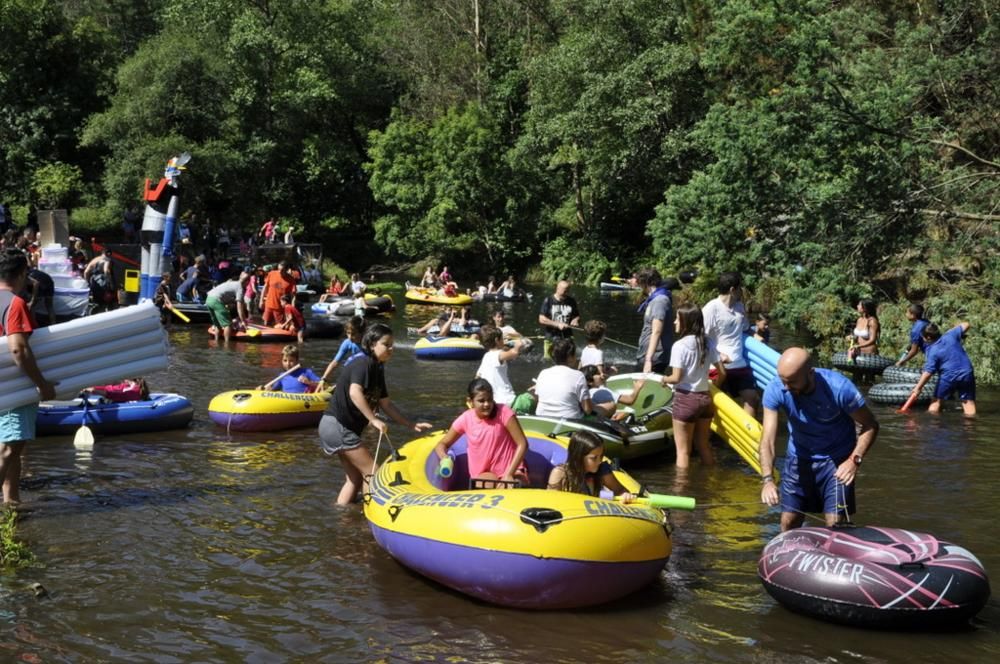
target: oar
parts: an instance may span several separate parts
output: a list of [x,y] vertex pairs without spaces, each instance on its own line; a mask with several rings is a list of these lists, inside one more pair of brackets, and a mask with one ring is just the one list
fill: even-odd
[[907,400],[901,408],[897,410],[897,413],[907,413],[911,407],[915,402],[919,396],[919,393],[912,393]]
[[[631,502],[648,505],[655,508],[664,509],[672,509],[693,510],[696,506],[695,498],[662,494],[648,494],[647,496],[639,497],[634,497]],[[621,496],[617,496],[615,500],[621,500]]]
[[94,435],[90,428],[86,425],[86,421],[89,410],[89,399],[88,395],[84,395],[83,400],[83,412],[80,426],[75,433],[73,443],[75,448],[80,449],[92,449],[94,442]]
[[[607,341],[621,345],[629,348],[634,350],[638,350],[638,346],[631,344],[612,338],[606,336],[603,338]],[[584,329],[579,327],[569,326],[574,331],[584,332]]]
[[183,322],[187,323],[191,322],[190,318],[185,314],[177,309],[173,307],[169,307],[170,311],[180,318]]
[[282,379],[300,368],[302,364],[296,364],[295,366],[281,374],[268,383],[263,386],[263,390],[268,390],[276,383]]

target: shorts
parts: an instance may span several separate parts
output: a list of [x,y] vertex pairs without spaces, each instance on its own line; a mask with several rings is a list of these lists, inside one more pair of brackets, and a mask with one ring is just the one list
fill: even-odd
[[750,367],[740,367],[742,368],[726,369],[726,377],[722,387],[723,391],[735,398],[739,396],[741,392],[748,390],[755,390],[756,387],[752,371]]
[[361,445],[360,436],[347,428],[333,415],[324,414],[319,424],[318,431],[320,444],[324,452],[330,455],[355,449]]
[[780,493],[782,510],[787,512],[837,514],[855,514],[855,488],[857,480],[846,486],[836,480],[835,475],[838,464],[829,458],[820,460],[790,456],[786,460],[783,474],[781,478]]
[[227,306],[219,300],[214,297],[209,297],[206,301],[205,305],[208,310],[209,315],[214,325],[221,331],[222,329],[230,326],[233,321]]
[[694,392],[687,390],[674,388],[675,393],[671,402],[673,420],[686,423],[714,418],[715,408],[709,392]]
[[12,409],[0,411],[0,445],[32,440],[36,437],[36,424],[38,404],[34,403]]
[[277,323],[282,320],[284,315],[281,309],[270,308],[265,305],[262,314],[262,319],[265,325],[272,323]]
[[934,395],[934,399],[949,399],[955,392],[961,401],[974,401],[976,397],[975,380],[974,373],[970,372],[967,376],[963,376],[956,378],[945,378],[945,376],[940,376]]

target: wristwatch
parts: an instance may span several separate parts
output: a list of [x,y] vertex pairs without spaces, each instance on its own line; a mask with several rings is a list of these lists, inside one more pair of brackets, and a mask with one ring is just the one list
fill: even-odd
[[852,459],[854,463],[856,466],[860,466],[862,464],[863,458],[860,454],[855,454]]

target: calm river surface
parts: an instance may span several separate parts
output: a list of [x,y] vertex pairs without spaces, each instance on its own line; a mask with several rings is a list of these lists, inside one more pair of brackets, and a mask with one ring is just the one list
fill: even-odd
[[[529,612],[497,608],[460,596],[405,570],[375,544],[359,507],[337,509],[330,505],[343,478],[339,463],[320,452],[314,429],[230,436],[207,420],[206,405],[220,391],[257,385],[280,371],[280,345],[236,345],[220,350],[200,328],[174,327],[171,369],[148,378],[154,390],[180,392],[195,403],[196,418],[189,430],[99,438],[91,452],[75,451],[70,438],[45,438],[28,446],[23,497],[31,506],[19,529],[40,565],[0,578],[0,661],[257,662],[300,661],[580,662],[665,661],[811,662],[1000,661],[1000,604],[993,598],[970,628],[956,633],[896,634],[845,628],[797,616],[774,603],[756,577],[756,562],[763,545],[778,532],[778,515],[757,504],[759,482],[733,453],[720,449],[718,468],[693,468],[683,492],[715,507],[675,515],[674,553],[657,584],[614,604],[581,611]],[[970,548],[995,575],[1000,567],[995,485],[1000,474],[1000,392],[981,389],[980,418],[967,423],[958,414],[902,416],[873,405],[883,432],[860,474],[858,522],[927,531]],[[399,335],[388,371],[390,394],[401,409],[445,427],[463,409],[464,387],[476,369],[475,363],[415,361],[405,327],[425,322],[434,308],[402,305],[390,322]],[[611,337],[635,344],[640,323],[631,298],[604,296],[576,287],[584,316],[607,320]],[[656,491],[678,490],[669,458],[634,464],[629,470]],[[508,305],[516,328],[537,335],[537,307],[545,291],[537,290],[533,303]],[[317,340],[306,343],[302,361],[320,372],[340,342]],[[511,367],[512,380],[520,390],[543,366],[537,350]],[[625,366],[633,351],[608,342],[605,356]],[[48,593],[37,598],[31,584],[38,582]],[[778,348],[788,344],[778,331],[772,340]],[[395,426],[395,444],[408,437]]]

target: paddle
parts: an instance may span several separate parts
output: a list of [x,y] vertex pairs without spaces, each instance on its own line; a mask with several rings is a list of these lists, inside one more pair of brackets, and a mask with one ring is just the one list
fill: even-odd
[[[638,346],[631,344],[612,338],[605,336],[604,340],[635,350],[638,350]],[[573,326],[569,326],[572,330],[580,332],[584,332],[583,328]]]
[[187,323],[191,322],[190,318],[185,314],[177,309],[173,307],[169,307],[170,311],[179,317],[183,322]]
[[[631,502],[641,504],[648,505],[655,508],[664,509],[674,509],[693,510],[696,506],[695,498],[662,494],[649,494],[646,496],[633,498]],[[619,495],[616,500],[622,500]]]
[[896,411],[898,413],[907,413],[917,399],[920,393],[913,392],[909,397],[902,407]]
[[80,449],[92,449],[94,442],[94,435],[90,428],[86,425],[86,421],[90,404],[88,395],[83,395],[83,412],[81,420],[81,425],[75,433],[73,443],[75,448]]
[[263,386],[263,390],[268,390],[276,383],[282,379],[300,368],[302,364],[296,364],[295,366],[279,375],[271,381],[267,383]]

